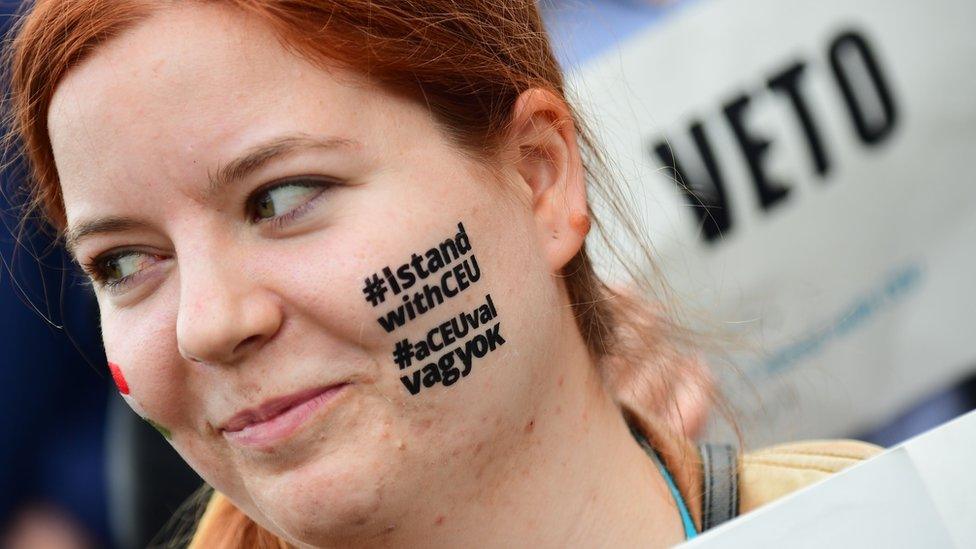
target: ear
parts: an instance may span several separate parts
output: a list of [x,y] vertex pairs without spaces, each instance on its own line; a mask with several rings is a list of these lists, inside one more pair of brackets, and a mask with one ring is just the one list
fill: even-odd
[[553,274],[558,272],[580,251],[589,229],[589,222],[585,181],[573,118],[565,101],[550,91],[536,88],[523,92],[516,101],[510,131],[511,145],[516,148],[516,169],[521,181],[531,192],[531,205],[536,224],[537,239]]

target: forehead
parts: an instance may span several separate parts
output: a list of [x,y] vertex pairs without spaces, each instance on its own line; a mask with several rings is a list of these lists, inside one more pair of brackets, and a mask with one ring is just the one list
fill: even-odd
[[366,130],[362,114],[373,93],[364,93],[365,82],[352,75],[315,66],[284,48],[269,28],[238,10],[188,2],[179,8],[162,10],[103,46],[66,76],[57,89],[48,113],[49,132],[70,222],[94,206],[93,193],[99,196],[101,208],[114,196],[125,195],[126,200],[137,198],[125,185],[134,181],[150,187],[155,183],[205,179],[215,162],[230,158],[256,140],[287,132],[351,137]]

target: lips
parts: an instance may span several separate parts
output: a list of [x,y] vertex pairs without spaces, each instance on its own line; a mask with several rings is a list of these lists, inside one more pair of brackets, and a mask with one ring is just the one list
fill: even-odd
[[268,422],[286,413],[290,410],[308,402],[327,393],[336,391],[347,384],[339,384],[315,388],[268,400],[256,408],[251,408],[240,411],[219,427],[220,431],[226,433],[240,432],[249,427]]

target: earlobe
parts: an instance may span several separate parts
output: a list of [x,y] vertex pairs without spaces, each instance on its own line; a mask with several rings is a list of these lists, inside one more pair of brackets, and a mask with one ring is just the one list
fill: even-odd
[[582,238],[585,238],[588,234],[590,230],[590,221],[589,217],[586,213],[575,211],[570,215],[570,224]]
[[517,168],[520,177],[531,192],[531,206],[537,229],[537,239],[553,273],[557,273],[578,253],[589,230],[589,223],[585,183],[577,141],[576,129],[569,109],[564,101],[552,92],[541,89],[532,89],[523,93],[517,101],[513,112],[512,131],[513,146],[518,153]]

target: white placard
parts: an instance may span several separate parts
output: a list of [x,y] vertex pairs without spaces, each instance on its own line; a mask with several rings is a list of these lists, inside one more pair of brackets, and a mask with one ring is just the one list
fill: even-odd
[[[751,331],[763,354],[740,353],[747,384],[729,384],[751,443],[847,434],[874,427],[922,396],[943,387],[976,368],[976,283],[976,181],[969,164],[976,150],[976,1],[896,2],[877,0],[696,0],[643,30],[626,29],[626,38],[572,70],[571,87],[623,177],[680,298],[733,329]],[[668,150],[705,207],[693,208],[670,176]],[[584,30],[563,28],[558,37],[581,36]]]

